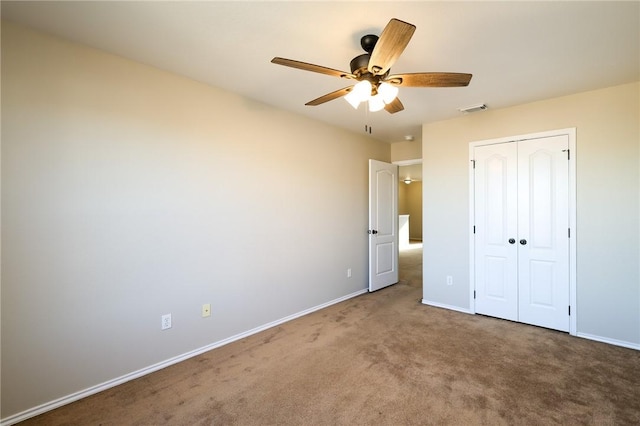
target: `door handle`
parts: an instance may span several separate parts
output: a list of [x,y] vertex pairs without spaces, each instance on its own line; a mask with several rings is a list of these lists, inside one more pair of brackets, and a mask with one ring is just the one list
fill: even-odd
[[515,239],[511,238],[507,241],[511,244],[513,244],[517,241]]
[[522,239],[519,241],[521,245],[525,245],[527,244],[527,240],[526,239]]
[[379,232],[376,230],[369,230],[368,233],[371,234],[376,234]]

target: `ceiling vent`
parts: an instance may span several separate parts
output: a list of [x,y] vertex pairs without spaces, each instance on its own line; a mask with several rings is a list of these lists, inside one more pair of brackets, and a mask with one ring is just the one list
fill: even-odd
[[483,104],[477,104],[479,105],[475,105],[462,108],[458,108],[459,111],[463,113],[469,113],[486,110],[487,109],[487,105]]

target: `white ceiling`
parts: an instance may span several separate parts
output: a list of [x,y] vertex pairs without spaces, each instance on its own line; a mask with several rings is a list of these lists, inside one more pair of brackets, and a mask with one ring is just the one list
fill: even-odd
[[[374,138],[390,142],[400,141],[412,133],[420,144],[422,123],[452,118],[460,115],[457,108],[484,102],[493,109],[635,81],[640,78],[640,2],[581,2],[573,1],[551,2],[417,2],[269,1],[197,2],[184,1],[102,2],[1,2],[2,18],[20,22],[44,31],[232,91],[272,105],[364,134],[364,125],[372,126]],[[363,107],[355,111],[341,98],[313,108],[304,106],[305,102],[348,85],[346,80],[271,64],[270,59],[279,56],[348,71],[350,60],[363,52],[359,44],[360,37],[369,33],[379,34],[388,21],[393,17],[415,24],[417,29],[409,45],[391,70],[395,73],[443,71],[473,73],[471,84],[465,88],[401,88],[399,95],[406,109],[392,116],[384,111],[367,114]]]
[[399,181],[404,181],[405,179],[409,179],[412,181],[422,181],[422,164],[420,163],[418,164],[407,165],[405,166],[401,165],[399,168],[398,175]]

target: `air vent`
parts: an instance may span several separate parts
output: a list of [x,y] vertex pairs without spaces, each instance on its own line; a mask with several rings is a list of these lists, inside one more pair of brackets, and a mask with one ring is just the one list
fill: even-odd
[[486,110],[487,109],[487,105],[483,104],[477,104],[479,105],[475,105],[462,108],[458,108],[459,111],[463,113],[469,113]]

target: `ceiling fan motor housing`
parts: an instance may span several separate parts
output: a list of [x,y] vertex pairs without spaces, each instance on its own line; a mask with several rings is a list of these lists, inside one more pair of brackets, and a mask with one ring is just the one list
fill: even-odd
[[367,71],[368,65],[370,58],[370,54],[366,53],[361,55],[357,56],[351,60],[350,65],[351,72],[358,77]]

